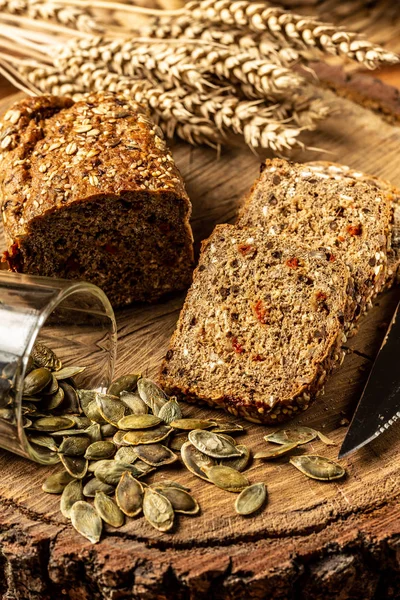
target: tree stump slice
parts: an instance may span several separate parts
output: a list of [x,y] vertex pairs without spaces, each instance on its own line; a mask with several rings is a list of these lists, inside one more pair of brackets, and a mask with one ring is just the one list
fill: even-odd
[[[40,491],[44,478],[59,467],[42,467],[0,450],[0,596],[5,600],[122,600],[135,599],[160,600],[341,599],[379,600],[400,598],[400,507],[399,498],[400,460],[400,425],[396,425],[357,453],[342,461],[347,471],[346,478],[330,484],[307,479],[283,458],[273,463],[254,461],[247,473],[251,482],[266,481],[269,501],[263,511],[248,519],[234,512],[235,495],[207,484],[178,465],[150,476],[148,481],[172,478],[189,486],[202,507],[200,516],[179,518],[173,533],[163,534],[151,528],[143,518],[131,519],[119,530],[107,526],[103,540],[94,547],[77,534],[59,511],[59,498]],[[192,223],[197,251],[201,240],[208,236],[216,223],[234,221],[241,198],[258,175],[260,159],[244,147],[233,148],[217,158],[215,151],[176,143],[172,147],[193,204]],[[329,151],[297,152],[292,158],[300,160],[320,159],[338,161],[386,178],[400,186],[400,129],[352,101],[326,93],[336,111],[306,142]],[[335,459],[347,429],[340,424],[343,418],[350,419],[400,294],[397,288],[379,297],[361,323],[358,335],[347,342],[348,356],[327,384],[325,395],[295,421],[319,429],[338,444],[327,448],[318,440],[308,445],[309,451]],[[117,312],[119,337],[117,375],[138,369],[152,376],[156,375],[185,296],[180,295],[155,305],[131,307]],[[262,437],[274,429],[241,421],[247,433],[239,438],[255,452],[266,447]],[[207,408],[183,405],[185,415],[225,416],[220,412]],[[0,110],[8,108],[9,100],[0,102]]]

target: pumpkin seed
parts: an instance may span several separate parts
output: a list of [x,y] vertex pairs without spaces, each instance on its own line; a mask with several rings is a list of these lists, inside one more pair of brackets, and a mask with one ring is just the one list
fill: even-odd
[[154,415],[158,416],[158,413],[162,406],[167,402],[168,398],[167,396],[160,387],[150,380],[146,378],[140,378],[137,383],[138,392],[142,400],[149,406],[152,411]]
[[53,351],[44,344],[39,342],[36,342],[33,347],[31,353],[31,357],[35,365],[39,367],[44,367],[56,371],[62,368],[62,364],[60,360]]
[[71,510],[71,522],[76,531],[88,539],[92,544],[99,542],[102,530],[102,521],[94,507],[86,501],[78,501],[73,506]]
[[181,457],[183,462],[188,470],[198,477],[204,480],[208,481],[208,478],[206,474],[203,470],[204,465],[209,467],[214,466],[218,463],[212,458],[204,454],[189,442],[186,442],[181,449]]
[[218,487],[227,491],[234,492],[239,492],[249,485],[248,479],[241,473],[235,469],[220,465],[210,467],[206,466],[201,467],[208,477],[208,480]]
[[199,429],[191,430],[188,436],[190,442],[199,450],[203,453],[218,459],[224,458],[239,457],[243,455],[240,450],[225,439],[217,434]]
[[73,436],[64,438],[58,450],[59,453],[68,456],[83,456],[90,443],[90,441],[87,437],[81,436]]
[[96,468],[94,472],[95,476],[101,481],[110,485],[118,485],[118,484],[123,472],[126,471],[131,472],[135,476],[140,475],[141,471],[131,464],[113,460],[102,460],[100,464]]
[[96,401],[91,401],[86,407],[84,411],[85,415],[92,421],[101,425],[107,423],[100,411],[99,407]]
[[177,460],[177,456],[167,447],[161,444],[155,443],[157,444],[152,444],[138,445],[134,446],[134,449],[137,454],[139,458],[149,465],[158,467],[159,466],[173,463]]
[[167,498],[170,502],[173,508],[176,513],[181,513],[190,515],[194,515],[198,513],[200,509],[199,505],[195,499],[188,492],[181,489],[168,486],[155,486],[151,488],[153,489]]
[[144,492],[143,487],[139,481],[134,478],[132,474],[128,472],[124,472],[122,475],[115,492],[116,503],[123,513],[129,517],[133,517],[137,515],[142,511],[143,503],[143,496]]
[[302,455],[300,456],[292,457],[289,462],[304,474],[310,478],[325,481],[329,481],[341,478],[345,475],[345,470],[342,466],[330,459],[316,455]]
[[51,411],[59,407],[63,403],[64,397],[64,390],[60,387],[55,393],[49,396],[44,397],[41,402],[41,408],[45,411]]
[[140,430],[154,427],[160,423],[161,423],[161,419],[155,415],[149,414],[144,414],[142,415],[130,415],[122,417],[118,422],[118,428],[124,430]]
[[116,450],[116,446],[112,442],[108,441],[96,441],[88,446],[85,453],[85,458],[92,460],[96,460],[107,459],[111,457],[115,454]]
[[253,484],[243,489],[235,501],[235,509],[238,514],[243,515],[249,515],[259,510],[263,505],[267,496],[265,483],[259,483]]
[[79,429],[86,434],[86,430],[92,425],[92,422],[85,416],[80,415],[76,415],[70,414],[72,415],[68,415],[68,418],[72,420],[76,429]]
[[171,399],[162,406],[157,416],[167,424],[169,424],[174,421],[180,420],[182,417],[182,412],[178,402],[176,398],[172,397]]
[[98,393],[96,397],[97,406],[100,413],[104,420],[111,425],[118,426],[118,423],[124,416],[126,412],[126,407],[117,397],[105,394]]
[[144,491],[143,506],[143,513],[148,522],[156,529],[163,532],[169,531],[173,527],[174,521],[174,511],[171,502],[164,496],[148,486]]
[[86,435],[87,435],[92,443],[102,440],[101,425],[97,423],[92,423],[92,425],[91,425],[84,430]]
[[106,437],[110,437],[114,435],[118,430],[116,426],[109,424],[111,423],[107,423],[100,426],[102,436]]
[[58,381],[57,380],[54,374],[52,372],[51,377],[51,379],[49,383],[42,391],[43,394],[47,395],[51,395],[56,393],[59,387]]
[[127,431],[119,430],[114,434],[113,438],[113,442],[118,448],[121,447],[126,447],[130,445],[123,439]]
[[53,474],[46,478],[42,486],[42,490],[47,493],[54,494],[61,494],[66,486],[68,484],[75,479],[66,471],[62,471],[57,473]]
[[144,401],[143,401],[138,393],[128,392],[123,391],[120,395],[120,400],[126,405],[129,410],[130,414],[137,414],[135,415],[147,414],[149,408]]
[[114,459],[123,462],[131,464],[135,462],[138,458],[138,456],[135,450],[136,447],[130,446],[123,446],[119,448],[114,457]]
[[313,429],[307,427],[301,426],[295,426],[289,429],[282,429],[268,435],[264,436],[264,440],[275,443],[280,444],[284,444],[297,442],[299,444],[304,444],[309,442],[313,440],[317,437],[317,432]]
[[60,389],[62,389],[64,393],[63,408],[63,412],[69,412],[76,413],[80,412],[80,406],[78,396],[76,390],[70,384],[65,381],[60,381],[59,383]]
[[169,446],[172,450],[176,451],[180,451],[184,443],[188,441],[188,438],[186,433],[178,433],[173,436],[170,442]]
[[218,435],[223,438],[230,442],[233,446],[236,446],[237,444],[236,440],[231,436],[227,434],[223,433],[219,433]]
[[30,372],[25,378],[23,386],[23,396],[32,396],[37,394],[43,390],[50,382],[52,379],[52,375],[50,371],[46,368],[41,367]]
[[336,445],[336,442],[332,440],[319,431],[317,431],[317,435],[320,440],[326,445],[330,446],[332,445]]
[[228,466],[240,472],[244,471],[247,467],[249,463],[251,456],[250,450],[244,445],[235,445],[236,449],[241,452],[241,456],[236,458],[230,458],[221,460],[220,463],[221,464]]
[[290,443],[284,444],[274,448],[256,453],[254,457],[256,459],[268,460],[272,460],[286,454],[291,452],[294,449],[298,447],[299,443],[297,442]]
[[86,414],[86,410],[88,405],[92,402],[96,400],[96,396],[97,392],[93,390],[79,389],[76,390],[78,397],[80,406],[82,411]]
[[63,515],[64,516],[69,519],[71,515],[71,509],[75,502],[79,501],[84,499],[82,488],[82,481],[74,479],[74,480],[67,484],[62,493],[60,501],[60,510]]
[[67,379],[74,377],[79,374],[86,370],[86,367],[72,366],[70,367],[66,367],[62,368],[56,372],[55,371],[54,375],[58,381],[64,380]]
[[78,436],[82,436],[82,434],[87,433],[83,430],[79,429],[68,429],[64,430],[61,430],[52,432],[52,436],[57,437],[67,437]]
[[102,460],[92,461],[90,462],[88,468],[88,472],[94,473],[97,467],[104,463],[108,465],[109,463],[109,459],[100,459]]
[[150,484],[150,487],[155,488],[159,487],[159,486],[163,488],[168,487],[172,487],[184,490],[185,491],[190,492],[190,488],[187,487],[173,480],[165,479],[160,480],[160,481]]
[[58,454],[59,457],[64,467],[74,478],[78,479],[82,479],[86,475],[88,468],[88,462],[85,458],[78,456],[79,457],[72,456],[68,456],[64,454]]
[[29,439],[30,443],[37,445],[41,447],[44,447],[56,452],[58,451],[58,447],[53,437],[45,434],[38,434],[40,435],[31,434],[30,436],[29,434]]
[[152,429],[129,431],[123,436],[123,441],[131,445],[146,444],[156,443],[161,441],[165,439],[171,434],[172,428],[166,425],[161,424],[157,428]]
[[107,494],[114,494],[114,487],[108,484],[105,484],[95,477],[91,478],[86,484],[83,489],[83,495],[86,497],[95,497],[96,491],[101,491]]
[[136,389],[138,380],[142,376],[139,374],[128,374],[120,377],[113,381],[109,387],[107,391],[108,394],[113,395],[118,397],[123,392],[130,392]]
[[55,432],[63,430],[72,428],[74,426],[74,422],[70,419],[66,417],[51,416],[47,417],[38,418],[33,425],[33,428],[39,431],[50,432]]
[[171,422],[170,426],[176,429],[187,431],[196,430],[202,430],[207,429],[215,425],[215,421],[204,419],[186,418],[182,418],[184,419],[179,419]]
[[212,427],[212,432],[217,433],[237,433],[242,432],[244,431],[244,427],[236,423],[224,422],[220,422],[216,419],[216,425]]
[[94,505],[99,515],[103,521],[112,526],[117,528],[122,526],[124,524],[125,520],[124,514],[111,498],[101,491],[96,491],[94,502]]
[[135,476],[139,478],[140,478],[146,475],[155,470],[155,467],[149,465],[140,459],[137,459],[134,464],[135,468],[139,470],[139,473]]

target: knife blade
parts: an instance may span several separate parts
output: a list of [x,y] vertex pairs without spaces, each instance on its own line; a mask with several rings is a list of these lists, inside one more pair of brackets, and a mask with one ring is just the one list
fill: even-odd
[[366,445],[386,430],[396,421],[400,418],[400,302],[399,302],[393,316],[380,349],[374,363],[338,456],[342,458]]

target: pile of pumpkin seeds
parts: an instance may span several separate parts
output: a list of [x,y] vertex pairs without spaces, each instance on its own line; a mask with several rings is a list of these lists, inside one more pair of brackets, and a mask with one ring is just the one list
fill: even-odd
[[[178,514],[197,515],[201,508],[188,489],[177,482],[165,479],[149,484],[144,481],[147,475],[158,469],[180,461],[195,476],[226,491],[238,494],[234,506],[237,513],[246,516],[259,511],[266,502],[267,492],[264,482],[251,483],[244,473],[251,460],[251,452],[244,444],[237,444],[233,436],[245,432],[241,425],[214,419],[185,418],[175,397],[168,397],[162,389],[149,379],[138,374],[124,375],[113,382],[105,393],[78,388],[73,379],[84,371],[84,367],[64,367],[52,350],[37,342],[30,358],[24,383],[22,409],[23,423],[34,457],[36,451],[52,460],[60,460],[63,470],[49,476],[42,486],[44,492],[61,495],[60,510],[78,532],[94,544],[100,540],[104,523],[120,528],[127,519],[143,515],[150,525],[162,532],[172,531]],[[318,436],[326,444],[334,443],[320,433],[310,428],[297,426],[265,436],[265,441],[275,443],[274,449],[256,454],[255,458],[271,460],[287,454]],[[340,478],[346,473],[342,467],[329,459],[315,455],[295,455],[289,462],[308,477],[325,481]],[[9,405],[0,408],[15,413]],[[10,404],[14,392],[10,385]]]

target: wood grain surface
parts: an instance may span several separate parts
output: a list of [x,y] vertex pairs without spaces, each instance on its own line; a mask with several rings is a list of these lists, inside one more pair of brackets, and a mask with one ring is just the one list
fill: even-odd
[[[343,463],[347,471],[346,479],[328,484],[307,479],[283,458],[271,464],[254,461],[247,474],[251,482],[266,481],[269,500],[264,510],[250,519],[234,514],[235,495],[211,486],[178,466],[158,473],[148,481],[171,477],[189,486],[202,507],[201,516],[181,518],[172,533],[166,535],[152,529],[143,518],[130,520],[119,530],[109,527],[101,543],[93,547],[77,534],[59,512],[59,497],[44,494],[40,488],[44,479],[54,468],[38,466],[0,450],[0,596],[6,600],[106,599],[230,599],[372,599],[400,598],[400,532],[399,475],[400,425],[395,426]],[[192,225],[197,249],[201,240],[208,236],[216,223],[233,222],[241,198],[258,174],[260,158],[241,146],[224,152],[219,159],[212,149],[196,149],[181,143],[173,145],[173,153],[185,180],[193,205]],[[400,186],[400,130],[368,110],[327,92],[332,105],[332,115],[307,142],[326,151],[299,152],[292,157],[298,160],[321,159],[337,161],[387,178]],[[346,430],[340,421],[351,416],[399,296],[398,288],[380,297],[362,322],[358,335],[348,341],[349,354],[327,385],[325,395],[295,421],[321,430],[338,444],[328,448],[318,441],[308,445],[308,450],[335,459]],[[138,370],[154,377],[174,328],[184,296],[180,295],[157,305],[131,307],[117,313],[119,342],[116,374]],[[262,437],[273,429],[240,421],[246,428],[246,434],[238,438],[255,452],[267,447]],[[183,405],[185,415],[222,416],[214,410]],[[11,101],[2,100],[1,110]]]

